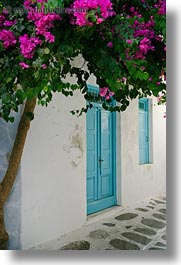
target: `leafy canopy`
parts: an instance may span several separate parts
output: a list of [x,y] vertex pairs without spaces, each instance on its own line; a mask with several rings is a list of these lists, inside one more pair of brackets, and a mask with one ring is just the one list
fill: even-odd
[[[122,111],[126,109],[130,101],[138,96],[157,95],[161,92],[165,96],[166,46],[166,0],[74,0],[35,0],[15,1],[5,0],[0,6],[0,115],[7,121],[13,121],[11,110],[18,111],[18,106],[24,103],[26,99],[38,98],[38,103],[43,106],[48,104],[51,100],[54,92],[60,92],[67,96],[72,96],[75,90],[80,90],[87,101],[91,101],[92,97],[87,90],[86,83],[91,73],[95,75],[100,89],[99,98],[105,101],[104,107],[113,110]],[[88,71],[80,67],[76,67],[71,63],[80,53],[87,63]],[[77,77],[77,85],[65,81],[67,74]],[[121,104],[115,107],[108,105],[112,98]],[[87,111],[83,108],[80,112]]]

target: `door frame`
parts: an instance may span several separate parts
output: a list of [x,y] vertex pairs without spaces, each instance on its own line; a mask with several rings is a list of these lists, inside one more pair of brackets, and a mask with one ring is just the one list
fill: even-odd
[[[113,191],[114,201],[114,205],[110,206],[111,207],[101,209],[93,212],[88,213],[88,208],[87,195],[87,191],[86,194],[86,202],[87,208],[86,206],[87,211],[87,215],[93,214],[96,212],[102,211],[102,210],[111,208],[112,207],[116,205],[117,205],[117,188],[116,169],[116,151],[117,153],[116,146],[116,140],[117,136],[116,123],[116,112],[113,112],[111,113],[112,117],[112,129],[111,127],[112,133],[112,169]],[[94,89],[96,93],[94,94],[97,94],[97,90],[100,88],[98,86],[88,85],[86,86],[91,89],[91,93]],[[101,103],[93,102],[88,102],[95,106],[103,108]],[[86,188],[87,186],[87,158],[86,160]],[[111,103],[113,105],[111,106],[116,106],[116,102],[115,100]],[[86,117],[86,129],[87,127],[87,115]],[[86,147],[86,158],[87,156],[87,145]],[[86,142],[87,140],[87,133],[86,135]]]

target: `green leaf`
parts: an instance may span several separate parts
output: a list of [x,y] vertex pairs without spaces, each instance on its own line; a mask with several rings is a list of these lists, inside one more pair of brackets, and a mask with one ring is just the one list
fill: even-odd
[[45,55],[46,54],[49,54],[50,53],[50,49],[46,47],[44,50]]
[[34,118],[34,113],[30,112],[27,112],[26,115],[30,118],[31,122]]

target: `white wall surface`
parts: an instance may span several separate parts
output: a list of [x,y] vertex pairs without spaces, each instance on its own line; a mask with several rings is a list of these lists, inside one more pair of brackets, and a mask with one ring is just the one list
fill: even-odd
[[63,233],[68,232],[77,228],[84,224],[86,219],[86,164],[85,141],[86,137],[85,132],[86,131],[85,114],[78,118],[70,114],[70,110],[78,109],[84,105],[85,101],[79,93],[76,93],[74,97],[68,99],[61,95],[55,95],[53,100],[47,108],[37,107],[35,113],[35,118],[31,126],[28,136],[22,160],[22,231],[21,235],[22,247],[25,249],[44,241],[54,238]]
[[121,114],[121,182],[121,204],[125,206],[140,200],[154,196],[162,195],[166,193],[166,120],[163,116],[166,108],[165,106],[158,106],[155,97],[152,102],[153,116],[153,163],[151,164],[139,165],[139,144],[138,139],[139,139],[138,116],[138,99],[132,101],[129,107],[126,111]]

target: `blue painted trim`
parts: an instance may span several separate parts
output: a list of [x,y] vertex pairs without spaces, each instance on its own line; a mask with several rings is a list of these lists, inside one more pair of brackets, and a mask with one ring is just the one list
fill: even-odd
[[[116,129],[116,112],[113,112],[112,115],[112,119],[113,123],[112,126],[113,136],[112,134],[113,140],[113,187],[115,199],[115,205],[117,205],[117,191],[116,186],[117,188],[116,175],[116,140],[117,136]],[[114,101],[113,104],[113,106],[116,106],[116,101]]]
[[99,86],[94,85],[90,84],[87,84],[88,91],[89,91],[93,92],[91,91],[98,92],[99,92]]
[[[150,153],[149,147],[150,143],[149,145],[150,138],[149,129],[149,100],[146,98],[140,98],[138,102],[144,104],[144,109],[140,108],[140,104],[138,107],[139,107],[139,115],[141,114],[145,116],[146,118],[146,133],[145,138],[149,139],[148,140],[146,145],[147,145],[144,159],[141,160],[139,156],[139,162],[140,166],[142,164],[148,164],[149,162],[150,157],[149,153]],[[139,142],[139,151],[140,149],[140,140]],[[140,120],[140,117],[139,118]],[[143,140],[144,142],[144,139]]]
[[116,205],[116,201],[115,196],[113,196],[97,201],[91,203],[88,208],[87,213],[89,215],[94,213],[105,209],[110,207],[107,207],[107,205],[115,206]]

